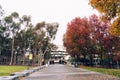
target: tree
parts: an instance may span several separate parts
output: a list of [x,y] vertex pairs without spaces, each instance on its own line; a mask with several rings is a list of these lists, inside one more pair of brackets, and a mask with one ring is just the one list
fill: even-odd
[[4,12],[0,4],[0,50],[1,52],[2,42],[3,40],[2,39],[4,38],[4,34],[3,36],[5,28],[3,26],[2,19],[1,18]]
[[115,18],[115,17],[120,15],[120,10],[119,6],[120,2],[119,0],[88,0],[90,1],[90,5],[94,8],[95,8],[101,13],[104,18],[110,20],[114,18]]
[[[10,65],[12,65],[13,64],[13,57],[14,57],[14,38],[16,34],[19,31],[20,25],[21,25],[20,18],[19,18],[19,14],[16,12],[11,13],[11,15],[7,16],[4,18],[4,21],[5,21],[5,26],[6,26],[6,34],[7,34],[7,36],[12,38],[12,42],[11,43],[12,44],[12,48],[11,48],[11,60],[10,60]],[[11,36],[12,36],[12,37]]]
[[88,45],[90,44],[89,41],[91,41],[90,36],[89,38],[90,34],[89,34],[91,31],[88,20],[87,18],[80,18],[78,17],[74,19],[69,23],[68,24],[67,30],[64,36],[64,45],[66,46],[67,50],[67,51],[70,55],[74,57],[77,56],[79,59],[80,56],[84,56],[84,60],[86,58],[88,49]]
[[107,20],[111,21],[112,26],[110,30],[110,32],[112,35],[116,35],[119,36],[120,34],[120,28],[119,30],[120,26],[119,22],[120,20],[120,7],[119,9],[120,1],[118,0],[88,0],[90,1],[90,5],[94,8],[98,10],[101,14],[102,15],[102,19],[104,20],[108,19]]
[[[52,23],[40,22],[42,23],[38,23],[35,28],[35,35],[36,33],[38,37],[36,37],[36,45],[39,45],[39,48],[41,52],[42,53],[39,53],[43,55],[45,59],[49,59],[45,56],[48,56],[48,52],[51,50],[50,45],[52,44],[52,40],[54,40],[55,39],[56,31],[57,33],[58,23]],[[46,61],[47,63],[47,60]]]
[[109,33],[115,36],[120,36],[120,17],[119,17],[115,19],[111,25],[110,30],[109,28]]
[[4,13],[4,9],[3,11],[1,4],[0,7],[0,17],[2,17]]
[[55,39],[55,36],[57,29],[58,26],[55,24],[52,25],[52,23],[41,22],[35,25],[37,26],[34,27],[30,24],[32,23],[25,21],[24,23],[24,19],[21,19],[23,24],[25,25],[25,29],[21,30],[15,37],[16,43],[15,41],[16,49],[18,45],[19,47],[19,48],[22,52],[21,54],[22,58],[21,56],[21,61],[23,61],[23,64],[24,66],[25,56],[27,49],[30,49],[30,51],[33,55],[33,57],[32,61],[33,65],[37,63],[35,62],[38,61],[38,65],[42,65],[42,59],[44,59],[42,58],[47,59],[47,56],[50,57],[48,56],[50,51],[50,45],[52,48],[51,43],[52,45],[53,36]]
[[90,25],[91,25],[93,29],[92,34],[92,38],[95,43],[96,43],[95,48],[96,46],[96,52],[98,56],[99,54],[100,58],[101,64],[103,64],[103,60],[108,58],[105,57],[109,55],[107,54],[112,52],[111,51],[114,46],[114,40],[115,38],[110,34],[109,33],[108,29],[109,31],[109,27],[111,27],[110,22],[106,20],[107,21],[101,21],[100,18],[95,15],[92,15],[90,18]]
[[64,45],[66,46],[67,50],[67,51],[71,56],[75,57],[76,54],[79,58],[84,57],[84,60],[89,59],[92,66],[93,64],[93,59],[95,54],[96,54],[101,57],[101,61],[105,55],[109,52],[110,52],[112,47],[114,47],[112,43],[113,43],[114,39],[108,32],[108,30],[110,26],[110,25],[109,21],[105,20],[107,21],[101,21],[100,18],[95,15],[93,15],[88,18],[90,19],[84,18],[80,18],[78,17],[74,19],[69,23],[68,24],[67,30],[64,36],[63,42],[64,40]]
[[2,61],[2,55],[3,57],[2,52],[3,52],[2,49],[3,51],[3,47],[5,40],[4,34],[5,30],[5,27],[3,25],[3,18],[2,20],[4,12],[4,11],[1,6],[0,4],[0,57]]
[[[26,49],[30,48],[29,43],[30,45],[30,37],[31,37],[33,32],[31,31],[33,31],[32,28],[33,26],[31,22],[31,16],[27,15],[23,15],[21,21],[23,26],[24,26],[23,30],[24,28],[23,32],[22,37],[23,35],[23,42],[24,42],[22,46],[23,54],[24,54],[23,57],[23,64],[24,66],[25,58]],[[28,34],[28,35],[27,36],[27,34]]]

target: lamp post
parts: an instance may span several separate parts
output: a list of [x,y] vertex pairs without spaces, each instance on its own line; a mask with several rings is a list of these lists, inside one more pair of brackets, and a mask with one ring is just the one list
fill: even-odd
[[15,51],[14,58],[14,63],[12,64],[16,65],[16,61],[17,57],[16,59],[17,53],[17,51]]

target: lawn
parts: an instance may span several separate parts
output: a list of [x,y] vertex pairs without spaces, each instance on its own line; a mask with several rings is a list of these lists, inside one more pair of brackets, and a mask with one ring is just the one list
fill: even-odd
[[115,76],[120,78],[120,70],[118,69],[110,69],[102,68],[90,67],[81,66],[80,68],[83,68],[89,70],[98,72],[106,74]]
[[6,66],[0,65],[0,76],[7,76],[14,72],[23,71],[21,70],[25,70],[29,67],[27,66]]

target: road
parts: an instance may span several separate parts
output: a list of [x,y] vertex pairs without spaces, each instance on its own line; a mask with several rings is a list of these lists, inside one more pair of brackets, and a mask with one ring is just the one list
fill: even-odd
[[49,65],[48,67],[41,70],[37,72],[31,74],[23,79],[21,80],[120,80],[120,79],[117,78],[113,76],[106,75],[99,73],[86,70],[79,68],[75,68],[71,66],[58,64],[54,64],[56,65]]

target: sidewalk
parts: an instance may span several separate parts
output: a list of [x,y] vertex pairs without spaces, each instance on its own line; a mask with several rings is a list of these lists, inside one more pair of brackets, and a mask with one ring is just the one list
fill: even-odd
[[55,64],[56,65],[51,65],[46,68],[43,69],[30,75],[27,77],[26,77],[23,79],[21,80],[120,80],[120,79],[113,76],[101,74],[101,73],[89,71],[84,69],[79,68],[75,68],[67,65]]

